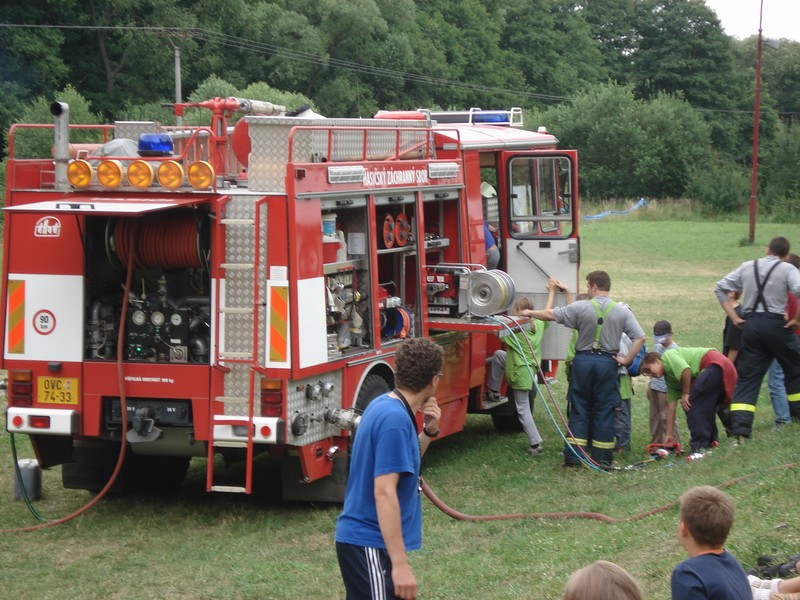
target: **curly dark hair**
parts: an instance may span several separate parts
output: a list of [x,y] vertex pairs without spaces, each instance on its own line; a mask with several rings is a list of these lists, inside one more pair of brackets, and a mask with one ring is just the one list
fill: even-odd
[[415,393],[419,392],[429,385],[434,376],[440,373],[443,365],[444,355],[443,349],[428,338],[412,338],[403,342],[396,353],[395,362],[395,377],[397,387],[409,390]]

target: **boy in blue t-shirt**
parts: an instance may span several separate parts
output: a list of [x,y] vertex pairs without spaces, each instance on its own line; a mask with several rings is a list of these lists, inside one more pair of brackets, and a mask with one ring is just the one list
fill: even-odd
[[[335,534],[336,552],[348,599],[411,598],[417,596],[417,583],[408,561],[407,551],[421,548],[422,532],[422,509],[419,488],[420,459],[434,438],[439,435],[440,409],[434,393],[442,372],[444,357],[442,347],[427,338],[412,338],[404,341],[398,348],[395,357],[395,389],[373,400],[365,409],[352,446],[350,468],[343,509],[337,521]],[[416,412],[422,412],[423,424],[421,433],[417,433]]]
[[739,562],[723,547],[732,526],[734,518],[734,505],[729,495],[711,486],[697,486],[687,491],[680,497],[679,540],[689,555],[688,559],[680,563],[673,569],[671,577],[672,600],[752,600],[752,594],[748,578]]

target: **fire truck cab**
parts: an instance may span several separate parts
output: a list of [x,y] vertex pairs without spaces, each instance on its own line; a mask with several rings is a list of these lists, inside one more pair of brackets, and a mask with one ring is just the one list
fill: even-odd
[[[28,435],[43,469],[62,464],[63,486],[99,491],[111,477],[122,444],[126,458],[115,484],[119,490],[179,486],[193,457],[206,459],[207,490],[250,493],[262,459],[281,460],[281,490],[288,499],[341,500],[347,475],[347,447],[361,413],[371,399],[392,389],[394,350],[406,337],[429,336],[446,350],[444,373],[437,390],[443,437],[463,430],[468,413],[488,414],[499,428],[513,427],[517,416],[508,402],[484,403],[487,364],[508,328],[529,326],[501,316],[519,294],[530,296],[538,308],[545,304],[547,278],[556,277],[576,289],[579,260],[576,152],[558,149],[551,133],[522,129],[522,110],[443,112],[420,111],[382,112],[371,119],[332,119],[313,114],[288,115],[282,106],[234,98],[175,106],[211,110],[210,127],[164,126],[155,122],[122,122],[96,127],[69,125],[68,106],[54,102],[54,157],[14,156],[15,140],[40,133],[44,125],[15,125],[10,129],[3,259],[2,367],[8,370],[7,431]],[[543,346],[544,359],[564,359],[570,332],[560,326],[548,328]],[[495,228],[502,255],[498,269],[486,269],[485,221]],[[91,144],[70,144],[76,130],[97,136]]]

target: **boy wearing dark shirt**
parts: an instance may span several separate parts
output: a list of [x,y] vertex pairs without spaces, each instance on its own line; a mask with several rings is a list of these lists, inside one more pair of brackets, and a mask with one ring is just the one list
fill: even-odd
[[672,600],[752,600],[752,594],[747,576],[738,561],[723,547],[732,526],[734,518],[734,505],[729,495],[711,486],[697,486],[684,493],[680,499],[679,539],[689,557],[674,568],[671,577]]

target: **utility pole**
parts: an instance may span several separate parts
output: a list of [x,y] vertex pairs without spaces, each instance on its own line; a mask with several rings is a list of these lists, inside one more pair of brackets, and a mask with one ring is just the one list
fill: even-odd
[[[175,93],[175,104],[180,104],[182,99],[181,52],[182,42],[181,40],[192,36],[192,30],[181,28],[169,28],[158,32],[156,35],[166,38],[169,42],[173,49],[174,65]],[[182,116],[176,114],[176,126],[182,126]]]
[[750,244],[754,244],[757,207],[757,182],[760,116],[760,94],[761,72],[762,42],[762,30],[763,0],[760,3],[759,26],[757,44],[756,78],[755,87],[755,101],[753,135],[752,166],[751,181],[751,189],[749,201],[749,240]]
[[[180,46],[173,44],[174,52],[175,83],[175,103],[178,104],[182,101],[182,91],[181,68],[181,61]],[[176,126],[182,126],[182,117],[178,115],[176,118]]]
[[762,49],[764,44],[774,49],[778,49],[780,45],[779,40],[769,39],[763,39],[762,34],[762,28],[763,0],[761,0],[760,6],[759,25],[757,44],[756,76],[755,91],[754,125],[752,159],[751,189],[749,203],[749,243],[753,245],[755,236],[755,227],[757,212],[757,184],[758,162],[760,115],[760,99],[761,77]]
[[[181,46],[173,41],[172,37],[167,37],[173,47],[175,79],[175,105],[182,103],[182,89],[181,66]],[[176,114],[176,125],[180,127],[182,124],[182,116]],[[186,34],[182,34],[177,37],[186,37]]]

